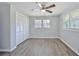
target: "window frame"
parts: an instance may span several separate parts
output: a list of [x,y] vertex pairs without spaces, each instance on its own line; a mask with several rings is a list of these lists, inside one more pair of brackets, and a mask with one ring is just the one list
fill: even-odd
[[42,28],[42,20],[34,20],[34,28],[37,29],[38,28]]
[[[79,28],[76,28],[76,27],[72,26],[73,24],[72,23],[73,21],[72,20],[73,20],[72,14],[73,12],[76,12],[75,10],[77,10],[77,9],[73,10],[71,12],[67,13],[63,16],[63,27],[66,30],[78,31],[79,30]],[[69,15],[69,20],[68,21],[69,22],[69,28],[68,27],[65,27],[66,24],[65,24],[65,17],[66,17],[66,15]],[[78,17],[79,17],[79,14],[78,14]],[[76,18],[76,17],[75,18]],[[65,24],[65,25],[64,25]]]
[[50,20],[48,19],[44,20],[42,20],[43,27],[42,25],[43,28],[48,28],[49,30],[50,26]]

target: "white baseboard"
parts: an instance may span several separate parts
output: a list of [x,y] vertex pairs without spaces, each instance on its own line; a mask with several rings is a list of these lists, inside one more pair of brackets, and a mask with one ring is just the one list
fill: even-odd
[[15,47],[10,49],[10,53],[11,52],[16,49],[16,45]]
[[0,52],[10,52],[10,50],[8,49],[0,49]]
[[11,52],[17,48],[15,47],[11,49],[0,49],[0,52]]
[[28,37],[31,38],[60,38],[57,36],[55,37]]
[[79,52],[77,51],[73,48],[61,37],[58,38],[65,44],[74,52],[78,55],[79,55]]

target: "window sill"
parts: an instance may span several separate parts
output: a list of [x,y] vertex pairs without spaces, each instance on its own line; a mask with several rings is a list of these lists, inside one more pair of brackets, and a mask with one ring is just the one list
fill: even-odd
[[64,28],[65,31],[68,31],[79,32],[79,29],[67,28],[68,29]]

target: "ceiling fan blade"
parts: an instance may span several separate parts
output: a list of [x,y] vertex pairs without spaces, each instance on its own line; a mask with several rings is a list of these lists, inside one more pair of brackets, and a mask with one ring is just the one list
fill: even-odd
[[42,6],[39,2],[38,4],[40,8],[41,7],[42,9]]
[[48,9],[56,6],[57,5],[53,4],[49,6],[44,8],[44,9]]
[[48,10],[44,10],[50,13],[52,13],[52,11]]
[[39,7],[42,8],[42,4],[37,2],[35,3],[38,4]]

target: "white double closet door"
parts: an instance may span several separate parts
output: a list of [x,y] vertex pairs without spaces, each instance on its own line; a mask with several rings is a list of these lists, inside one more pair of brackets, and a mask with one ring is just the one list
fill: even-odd
[[26,39],[27,39],[28,33],[28,23],[27,25],[28,21],[26,20],[28,20],[26,16],[22,14],[17,12],[16,15],[16,45],[20,44],[22,42]]

